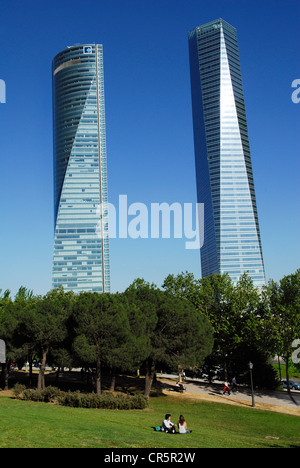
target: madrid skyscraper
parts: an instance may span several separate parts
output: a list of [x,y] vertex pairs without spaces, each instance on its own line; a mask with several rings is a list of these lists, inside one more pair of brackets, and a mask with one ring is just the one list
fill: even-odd
[[248,272],[256,287],[261,287],[265,282],[265,275],[251,159],[243,91],[236,29],[222,19],[220,19],[196,28],[189,33],[189,48],[195,154],[198,203],[204,203],[204,244],[201,250],[201,262],[202,276],[208,276],[214,273],[228,273],[235,284],[244,272]]
[[58,54],[53,61],[53,101],[54,153],[54,221],[55,227],[52,282],[54,288],[63,286],[66,291],[73,290],[76,294],[82,291],[103,292],[110,292],[110,276],[108,226],[106,213],[107,201],[107,170],[103,62],[103,45],[88,44],[69,47]]

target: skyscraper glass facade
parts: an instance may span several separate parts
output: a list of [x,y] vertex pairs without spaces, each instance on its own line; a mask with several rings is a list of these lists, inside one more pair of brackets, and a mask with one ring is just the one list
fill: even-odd
[[81,291],[110,292],[109,246],[107,214],[107,175],[103,60],[103,50],[102,45],[87,44],[70,47],[58,54],[53,61],[53,104],[54,126],[54,199],[55,229],[52,282],[54,288],[61,286],[67,291],[71,290],[77,293]]
[[189,33],[189,44],[194,138],[198,203],[204,203],[204,244],[201,250],[201,260],[202,276],[208,276],[214,273],[228,273],[235,284],[244,272],[248,272],[255,286],[259,287],[265,284],[265,277],[252,168],[246,118],[236,29],[221,19],[212,22],[196,28]]

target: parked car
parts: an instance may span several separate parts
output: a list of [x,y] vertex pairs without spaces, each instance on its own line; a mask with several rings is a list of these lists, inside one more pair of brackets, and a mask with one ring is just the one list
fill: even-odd
[[[289,381],[290,385],[290,389],[293,390],[300,390],[300,383],[294,382],[296,381]],[[282,384],[283,388],[287,388],[287,381],[286,379],[282,379]]]

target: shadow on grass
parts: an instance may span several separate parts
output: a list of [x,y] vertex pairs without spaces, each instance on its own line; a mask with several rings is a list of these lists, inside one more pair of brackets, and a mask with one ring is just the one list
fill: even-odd
[[[91,374],[87,372],[65,371],[57,375],[57,372],[50,372],[45,375],[45,387],[54,386],[65,392],[70,391],[72,392],[79,391],[83,393],[91,393],[95,391],[95,388]],[[118,375],[116,378],[115,387],[114,391],[130,395],[140,394],[144,392],[145,383],[145,379],[142,377],[123,375]],[[27,373],[22,371],[14,370],[10,372],[9,381],[9,389],[11,390],[17,383],[24,385],[28,388],[36,388],[38,381],[38,372],[34,372],[30,381],[29,373]],[[151,391],[151,397],[165,397],[163,391],[166,387],[166,385],[156,380]],[[111,376],[104,374],[101,381],[103,391],[111,391]]]

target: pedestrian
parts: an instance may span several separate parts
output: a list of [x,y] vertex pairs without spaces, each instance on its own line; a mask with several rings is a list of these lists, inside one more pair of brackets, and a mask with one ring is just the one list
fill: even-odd
[[228,395],[231,395],[230,388],[228,382],[225,382],[223,390],[223,395],[227,394],[226,393],[227,391]]
[[237,385],[236,377],[233,377],[232,380],[232,391],[237,391],[238,386]]

